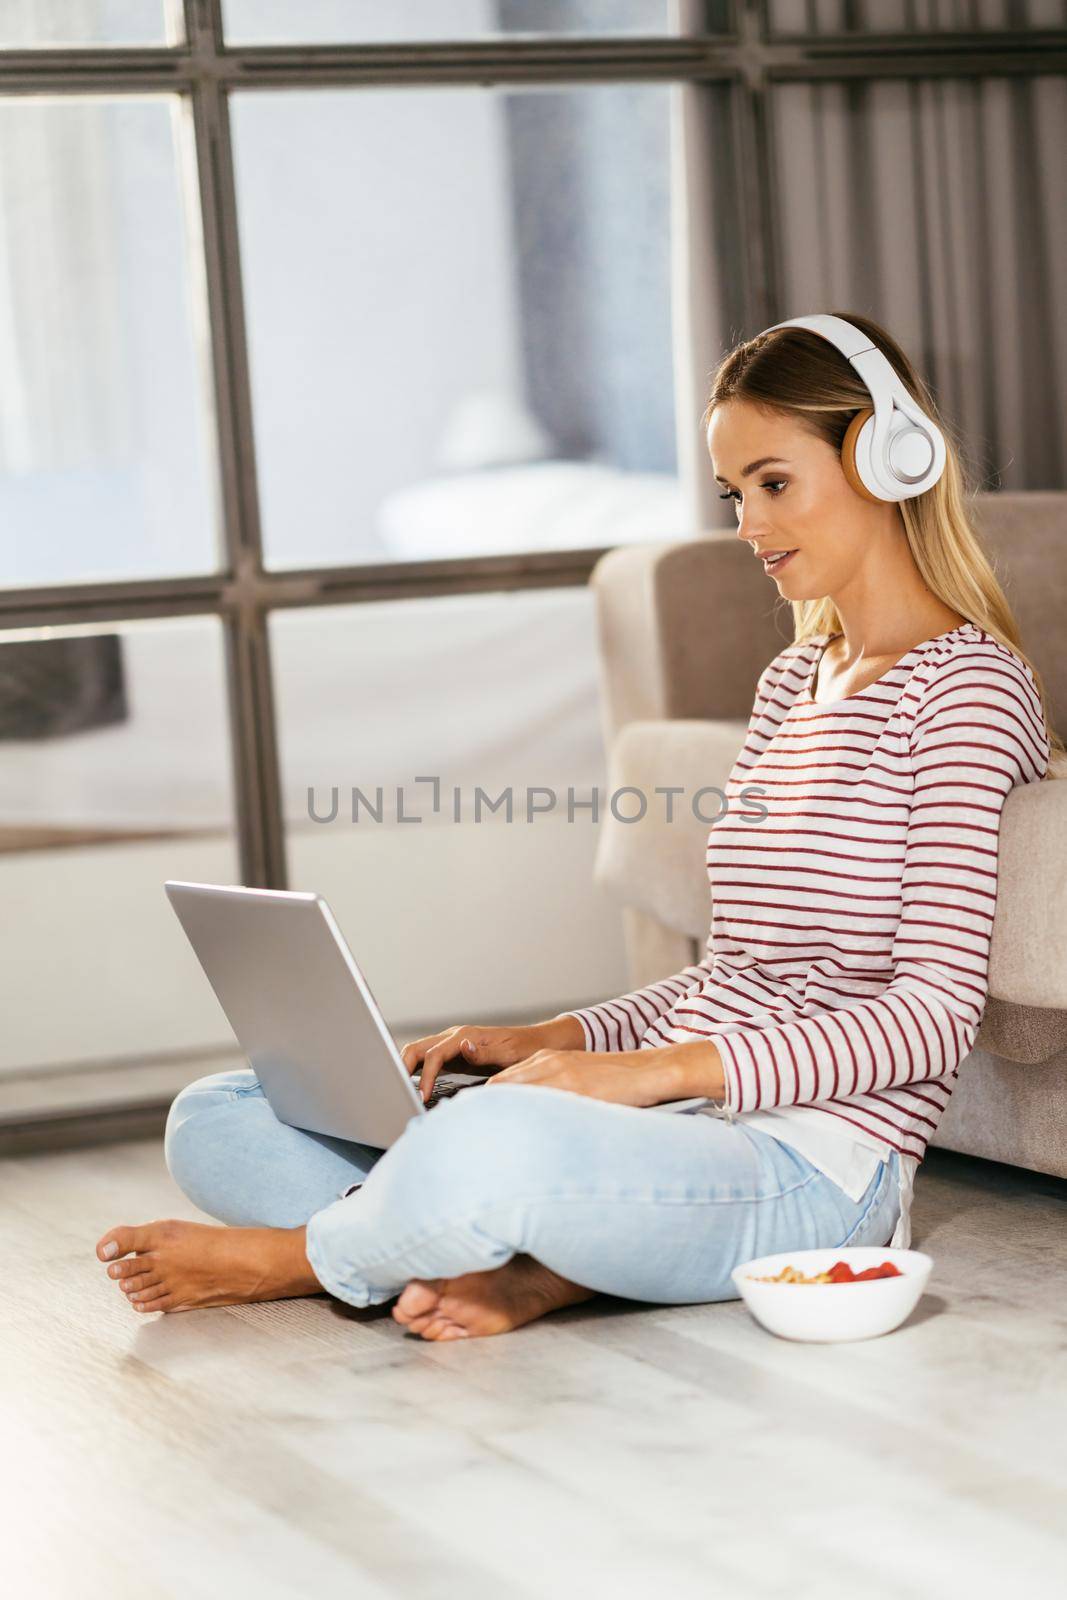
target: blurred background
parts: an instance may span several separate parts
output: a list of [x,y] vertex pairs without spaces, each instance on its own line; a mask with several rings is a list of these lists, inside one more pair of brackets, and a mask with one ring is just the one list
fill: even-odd
[[[142,1125],[182,1083],[241,1057],[161,888],[166,877],[319,890],[328,897],[387,1018],[402,1039],[457,1021],[533,1020],[628,988],[619,913],[591,881],[598,829],[588,808],[522,820],[528,788],[607,794],[590,571],[606,548],[728,528],[698,426],[712,370],[732,344],[785,317],[846,306],[879,319],[900,340],[965,438],[973,477],[986,490],[1067,487],[1067,338],[1067,0],[301,0],[0,0],[0,1092],[0,1137],[57,1141]],[[469,814],[476,786],[493,796],[511,786],[516,820]],[[382,820],[351,820],[352,787],[384,795]],[[434,814],[418,776],[438,776],[446,803]]]

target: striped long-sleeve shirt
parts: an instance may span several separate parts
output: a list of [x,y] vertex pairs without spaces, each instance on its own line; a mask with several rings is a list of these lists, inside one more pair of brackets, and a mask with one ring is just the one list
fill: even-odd
[[1015,785],[1044,778],[1051,755],[1040,699],[1031,670],[1009,649],[969,621],[910,650],[879,681],[832,705],[814,701],[811,688],[828,633],[788,645],[760,676],[744,743],[726,784],[726,813],[712,825],[706,848],[713,914],[704,957],[681,972],[616,999],[575,1011],[589,1050],[626,1051],[700,1038],[714,1041],[723,1063],[726,1102],[711,1113],[768,1123],[761,1114],[774,1110],[774,1136],[803,1148],[803,1128],[832,1140],[833,1129],[869,1149],[901,1156],[903,1196],[947,1103],[961,1063],[973,1046],[986,1004],[989,950],[997,896],[999,831],[1004,800]]

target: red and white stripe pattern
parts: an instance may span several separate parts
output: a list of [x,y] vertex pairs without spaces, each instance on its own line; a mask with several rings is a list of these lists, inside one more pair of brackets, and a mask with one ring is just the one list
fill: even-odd
[[997,897],[999,832],[1004,800],[1015,785],[1042,779],[1051,751],[1032,672],[1012,651],[970,622],[909,651],[879,682],[834,705],[818,705],[809,693],[818,658],[831,635],[819,634],[785,648],[760,677],[746,738],[726,786],[728,812],[711,827],[706,851],[713,913],[704,958],[675,975],[613,1000],[576,1011],[590,1051],[624,1051],[710,1037],[724,1063],[727,1115],[801,1105],[892,1150],[921,1159],[977,1034],[988,994],[988,958]]

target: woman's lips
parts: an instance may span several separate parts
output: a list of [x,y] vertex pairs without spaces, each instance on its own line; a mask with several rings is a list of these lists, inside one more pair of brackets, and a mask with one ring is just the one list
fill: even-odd
[[765,572],[777,575],[784,567],[798,551],[794,550],[781,557],[776,561],[765,559],[763,563]]

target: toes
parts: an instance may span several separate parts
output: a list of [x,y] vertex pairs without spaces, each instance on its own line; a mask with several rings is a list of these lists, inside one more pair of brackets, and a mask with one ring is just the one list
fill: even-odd
[[134,1255],[127,1258],[113,1263],[107,1268],[108,1276],[113,1279],[122,1280],[154,1269],[154,1265],[158,1258],[156,1252],[148,1251],[138,1255]]
[[439,1314],[431,1319],[420,1331],[423,1338],[438,1342],[470,1335],[470,1330],[465,1326],[456,1322],[450,1317],[444,1314]]
[[425,1316],[437,1307],[440,1297],[440,1280],[412,1280],[401,1293],[394,1309],[397,1320],[409,1323],[415,1318]]
[[137,1313],[148,1313],[165,1312],[175,1309],[185,1309],[178,1306],[174,1296],[165,1295],[149,1302],[131,1300],[130,1304]]
[[436,1313],[430,1312],[419,1318],[411,1320],[406,1326],[406,1331],[417,1334],[422,1334],[429,1324],[436,1319]]
[[164,1301],[168,1305],[175,1303],[176,1297],[168,1291],[165,1285],[157,1283],[129,1295],[129,1302],[134,1309],[140,1311],[148,1310],[155,1311],[165,1309]]
[[149,1244],[149,1228],[124,1226],[109,1230],[97,1243],[96,1254],[101,1261],[109,1261],[132,1252],[147,1249]]
[[145,1291],[152,1288],[162,1289],[161,1281],[152,1271],[122,1280],[119,1286],[127,1295],[134,1297],[140,1296]]
[[441,1301],[440,1312],[446,1319],[480,1335],[509,1331],[515,1324],[512,1318],[502,1309],[489,1303],[472,1302],[457,1296],[444,1296]]
[[414,1314],[411,1310],[405,1296],[405,1290],[391,1308],[391,1315],[398,1323],[405,1325],[410,1322]]

